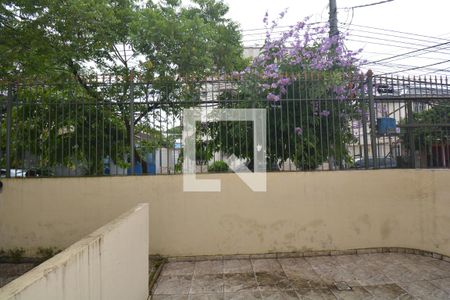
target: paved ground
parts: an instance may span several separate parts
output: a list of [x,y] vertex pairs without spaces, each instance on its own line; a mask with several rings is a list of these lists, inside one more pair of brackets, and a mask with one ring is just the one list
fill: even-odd
[[301,258],[257,259],[215,260],[190,262],[172,262],[166,264],[153,290],[153,299],[281,299],[427,299],[450,299],[450,263],[432,258],[410,254],[384,253],[375,254],[309,257]]
[[32,269],[35,265],[36,264],[28,263],[21,263],[17,264],[7,263],[0,263],[0,287],[4,286],[5,285],[13,280],[18,277]]

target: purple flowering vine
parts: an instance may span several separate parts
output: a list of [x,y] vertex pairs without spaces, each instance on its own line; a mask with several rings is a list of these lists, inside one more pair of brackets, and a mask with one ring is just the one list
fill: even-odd
[[326,110],[321,111],[319,114],[319,115],[323,117],[327,117],[331,114],[330,111]]
[[272,93],[269,93],[267,96],[267,100],[271,101],[276,102],[280,100],[280,96],[277,95]]
[[[310,97],[309,101],[303,102],[309,105],[301,111],[293,112],[312,116],[312,125],[304,118],[298,118],[297,126],[288,130],[301,138],[298,142],[304,143],[302,147],[309,147],[306,141],[308,137],[304,135],[304,130],[309,133],[310,126],[330,126],[329,122],[338,122],[337,126],[325,127],[325,130],[341,130],[350,132],[358,135],[362,127],[362,121],[367,118],[367,111],[358,110],[358,103],[356,99],[363,93],[367,92],[367,84],[364,84],[364,75],[357,72],[361,62],[358,57],[362,50],[354,51],[350,50],[344,45],[347,34],[341,34],[330,37],[328,24],[320,23],[313,23],[307,18],[291,26],[285,31],[280,33],[278,27],[279,21],[285,17],[287,11],[282,11],[272,21],[267,12],[264,16],[263,22],[266,30],[264,43],[259,54],[241,76],[244,85],[248,84],[248,88],[252,90],[256,87],[264,98],[275,107],[283,107],[283,99],[295,95]],[[307,82],[310,75],[315,76],[311,81],[317,94],[311,93],[311,88],[307,91],[302,91],[303,85],[295,83]],[[339,134],[338,137],[346,137],[349,135]],[[289,104],[283,108],[289,110]],[[378,112],[383,115],[383,110]]]
[[[253,64],[245,72],[245,76],[252,77],[261,82],[260,86],[267,96],[267,99],[271,101],[279,101],[287,92],[287,87],[296,79],[295,76],[300,72],[316,72],[331,71],[337,68],[343,73],[349,72],[359,65],[357,56],[361,51],[353,51],[349,50],[344,47],[345,35],[342,34],[331,37],[328,36],[328,25],[321,25],[309,23],[309,18],[306,18],[302,21],[298,22],[280,35],[273,38],[274,30],[278,25],[279,21],[286,15],[287,10],[283,10],[278,17],[270,22],[268,13],[265,14],[263,21],[266,31],[266,36],[264,44],[258,57],[254,59]],[[335,88],[336,99],[345,100],[350,94],[355,92],[354,88],[343,85]]]

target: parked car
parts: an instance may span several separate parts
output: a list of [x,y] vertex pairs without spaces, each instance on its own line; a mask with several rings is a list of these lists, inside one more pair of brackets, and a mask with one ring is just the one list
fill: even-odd
[[394,93],[394,89],[393,86],[386,84],[379,84],[377,88],[377,92],[381,94],[390,94]]
[[53,176],[54,174],[52,170],[45,168],[32,168],[27,170],[26,171],[25,176],[28,177],[43,177],[41,176],[48,177]]
[[[25,177],[26,175],[26,171],[21,169],[10,169],[10,176],[11,178],[18,177]],[[0,169],[0,177],[3,178],[7,177],[6,174],[7,174],[6,169]]]
[[[395,158],[385,157],[387,158],[378,158],[376,161],[377,162],[376,167],[379,168],[385,169],[386,168],[397,168],[397,162]],[[364,169],[365,167],[365,160],[363,159],[357,159],[355,163],[354,167],[358,169]],[[368,161],[368,168],[375,168],[374,162],[375,162],[374,158],[369,158]]]
[[386,97],[399,96],[408,95],[408,92],[409,88],[407,85],[391,83],[390,84],[384,83],[378,83],[374,85],[373,89],[373,93],[375,97]]

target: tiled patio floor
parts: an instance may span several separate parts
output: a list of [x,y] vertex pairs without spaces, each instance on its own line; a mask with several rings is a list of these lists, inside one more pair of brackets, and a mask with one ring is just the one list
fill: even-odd
[[[450,263],[428,257],[410,254],[386,253],[374,254],[267,259],[247,259],[213,260],[190,262],[171,262],[166,264],[152,292],[154,300],[171,299],[317,299],[450,299]],[[350,290],[344,289],[351,286]],[[342,286],[338,290],[337,285]]]

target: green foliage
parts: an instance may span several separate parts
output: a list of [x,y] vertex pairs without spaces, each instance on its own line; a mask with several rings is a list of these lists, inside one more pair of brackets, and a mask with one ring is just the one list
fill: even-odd
[[49,259],[57,254],[62,251],[54,247],[39,247],[37,253],[38,256],[44,261]]
[[123,36],[127,34],[127,26],[123,26],[132,19],[133,9],[133,3],[127,0],[108,1],[104,0],[76,0],[66,1],[63,6],[59,1],[8,1],[1,3],[0,16],[2,21],[1,34],[5,41],[2,45],[1,69],[0,73],[3,78],[31,77],[42,76],[57,78],[75,72],[81,71],[81,64],[94,59],[100,64],[110,59],[108,49],[119,42],[123,42]]
[[[227,7],[219,0],[195,0],[189,5],[182,5],[181,1],[160,1],[156,3],[127,0],[70,0],[63,3],[55,0],[17,0],[3,2],[0,6],[0,35],[3,41],[0,45],[0,78],[23,82],[44,82],[37,88],[29,88],[26,84],[18,88],[14,95],[17,105],[12,109],[16,133],[12,137],[13,167],[23,166],[24,153],[30,151],[38,157],[43,166],[53,166],[58,162],[69,168],[81,165],[89,175],[102,173],[102,160],[107,152],[117,165],[126,166],[131,129],[129,97],[141,100],[134,106],[136,131],[149,137],[137,146],[134,157],[146,167],[142,158],[146,152],[161,146],[173,144],[173,139],[161,136],[162,127],[153,124],[147,115],[156,111],[179,115],[181,108],[195,105],[199,100],[199,84],[189,83],[215,73],[242,69],[247,62],[242,57],[241,36],[237,24],[225,18]],[[110,73],[114,83],[97,83],[95,72]],[[159,106],[147,104],[155,98],[160,102]],[[131,97],[132,83],[137,78],[144,84],[134,84]],[[6,136],[2,127],[2,140]],[[5,99],[0,98],[2,107]]]
[[[409,150],[411,141],[409,137],[412,134],[416,149],[426,149],[434,145],[448,142],[449,137],[447,129],[437,126],[425,126],[412,129],[406,129],[401,131],[401,138],[403,143]],[[443,101],[432,104],[432,107],[413,114],[413,124],[450,124],[450,104]],[[406,124],[408,120],[402,120],[401,124]]]
[[175,173],[182,173],[183,167],[183,157],[182,152],[181,152],[178,158],[174,168],[175,169]]
[[[196,165],[204,165],[213,158],[214,152],[216,148],[213,142],[205,139],[207,131],[205,131],[205,127],[201,128],[201,124],[197,126],[197,131],[195,144],[196,152],[195,154],[196,158]],[[178,173],[182,172],[183,168],[184,153],[182,148],[178,157],[177,163],[175,165],[175,171]]]
[[429,123],[427,124],[435,123],[446,124],[450,123],[450,104],[443,102],[438,102],[433,105],[431,109],[428,109],[418,113],[414,113],[414,123],[424,124]]
[[147,56],[146,69],[151,80],[157,74],[161,76],[171,78],[176,77],[202,79],[207,75],[214,74],[221,71],[227,72],[244,67],[244,62],[241,56],[242,50],[240,43],[240,36],[237,25],[229,20],[224,18],[227,8],[223,3],[212,0],[196,0],[193,7],[183,7],[178,4],[151,4],[136,13],[136,17],[132,25],[132,42],[136,49]]
[[171,79],[202,76],[219,71],[230,71],[243,66],[241,39],[238,26],[224,17],[228,9],[222,2],[213,0],[196,0],[189,6],[181,5],[181,1],[161,1],[157,4],[150,1],[143,5],[140,1],[120,0],[111,1],[77,0],[66,1],[63,6],[59,1],[28,1],[4,1],[0,8],[1,34],[5,43],[1,44],[1,77],[15,78],[22,77],[41,77],[89,74],[90,68],[85,66],[86,61],[105,72],[124,75],[130,73],[129,58],[143,55],[145,59],[135,71],[148,79],[160,78]]
[[208,172],[215,173],[224,172],[228,172],[229,170],[229,168],[226,162],[220,160],[214,162],[208,166]]
[[[241,77],[241,81],[235,83],[236,91],[224,93],[222,99],[237,99],[236,104],[224,101],[218,105],[224,108],[261,108],[267,110],[267,143],[266,156],[269,169],[277,168],[287,161],[293,162],[298,169],[313,170],[328,160],[331,168],[340,167],[351,162],[346,145],[354,139],[350,126],[350,120],[356,116],[357,108],[353,95],[357,87],[353,85],[358,63],[358,53],[346,49],[343,36],[330,36],[325,34],[329,29],[319,26],[313,29],[308,22],[298,22],[280,36],[272,38],[273,30],[286,13],[282,11],[278,18],[269,23],[267,13],[263,21],[267,31],[266,39],[259,55]],[[252,166],[253,148],[252,125],[248,122],[220,122],[210,126],[210,135],[217,150],[229,155],[233,154],[248,161]]]
[[12,259],[13,263],[20,263],[24,257],[25,251],[23,248],[14,248],[8,250],[6,255]]
[[[88,96],[86,91],[77,86],[70,86],[62,90],[57,87],[50,86],[45,89],[36,88],[20,89],[16,97],[20,100],[19,105],[14,106],[12,112],[12,118],[14,125],[11,144],[11,162],[13,166],[22,166],[27,150],[40,158],[40,165],[35,167],[44,168],[61,164],[70,168],[80,167],[85,169],[85,173],[93,174],[101,171],[102,165],[99,161],[108,153],[119,163],[123,161],[123,154],[128,150],[123,143],[128,139],[127,132],[116,106],[105,105]],[[2,134],[2,146],[6,144],[6,134]],[[6,132],[4,121],[2,131]]]
[[[331,94],[330,87],[342,84],[345,77],[337,72],[322,72],[318,78],[299,78],[289,86],[283,100],[274,103],[266,100],[265,95],[258,91],[254,83],[247,83],[240,87],[238,93],[226,93],[222,95],[222,99],[240,99],[241,101],[230,103],[224,101],[219,104],[221,108],[262,108],[267,110],[267,165],[270,170],[288,160],[292,161],[301,170],[313,170],[327,160],[335,161],[338,167],[343,164],[351,164],[351,158],[345,146],[355,140],[350,127],[350,120],[359,118],[357,111],[357,103],[350,98],[343,101],[334,100],[330,101]],[[233,154],[240,158],[246,159],[251,162],[253,158],[253,126],[251,122],[219,122],[209,125],[209,133],[212,137],[211,145],[215,151],[222,151],[227,155]]]

